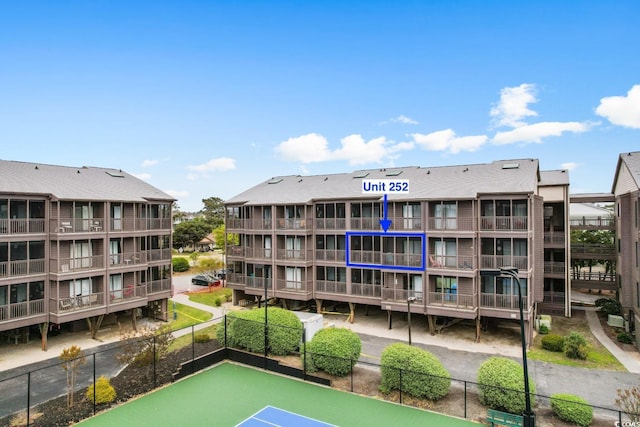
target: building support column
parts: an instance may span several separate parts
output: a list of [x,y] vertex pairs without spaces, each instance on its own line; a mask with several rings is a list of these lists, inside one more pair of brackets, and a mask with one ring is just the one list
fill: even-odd
[[104,318],[104,315],[98,315],[100,316],[96,316],[87,318],[86,319],[91,335],[92,340],[93,339],[97,339],[96,338],[97,333],[101,326],[102,322]]
[[432,336],[436,335],[435,334],[435,316],[433,315],[427,315],[428,322],[429,326],[429,331]]
[[48,338],[49,322],[46,322],[39,324],[39,330],[41,337],[41,349],[42,351],[46,351],[48,350],[47,345],[48,347]]
[[316,305],[316,312],[318,313],[322,313],[322,306],[323,300],[319,299],[315,299]]
[[388,318],[388,329],[391,330],[392,328],[392,312],[391,310],[387,310]]
[[347,320],[351,323],[353,324],[355,319],[355,308],[356,304],[351,302],[348,303],[349,307],[350,313]]
[[476,319],[476,338],[475,342],[478,343],[480,342],[481,324],[480,316],[479,315]]

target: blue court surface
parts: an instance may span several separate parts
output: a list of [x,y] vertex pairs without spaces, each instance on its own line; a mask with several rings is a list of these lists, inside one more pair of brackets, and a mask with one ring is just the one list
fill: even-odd
[[262,427],[266,426],[279,427],[336,427],[331,424],[326,423],[310,418],[287,411],[270,406],[268,406],[236,426],[237,427]]

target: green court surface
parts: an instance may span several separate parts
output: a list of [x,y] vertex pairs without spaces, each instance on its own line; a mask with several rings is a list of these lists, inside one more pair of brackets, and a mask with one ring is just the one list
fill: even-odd
[[349,393],[277,375],[227,362],[95,416],[80,423],[82,427],[109,426],[212,426],[218,427],[235,426],[270,405],[291,412],[338,426],[385,426],[421,426],[448,427],[479,426],[473,422]]

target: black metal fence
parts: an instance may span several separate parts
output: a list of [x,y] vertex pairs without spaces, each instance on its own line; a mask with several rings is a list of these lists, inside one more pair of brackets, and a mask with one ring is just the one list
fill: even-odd
[[[122,341],[86,351],[76,370],[77,378],[74,384],[68,384],[64,362],[54,363],[44,362],[0,373],[0,425],[33,425],[33,414],[40,412],[46,404],[49,411],[55,405],[65,409],[68,396],[73,391],[75,402],[82,403],[86,411],[79,413],[78,418],[90,416],[106,407],[95,402],[92,385],[102,376],[109,378],[117,394],[117,402],[122,402],[225,360],[230,360],[275,372],[331,386],[345,391],[393,401],[400,404],[419,407],[452,416],[481,420],[486,416],[487,409],[480,400],[481,392],[479,384],[471,381],[450,378],[449,392],[444,398],[434,401],[415,398],[408,393],[404,379],[421,375],[425,381],[433,381],[439,378],[425,373],[417,373],[406,369],[392,368],[361,360],[337,358],[354,366],[346,377],[334,377],[320,372],[311,372],[313,354],[308,352],[296,353],[280,359],[270,350],[281,339],[295,333],[305,342],[304,330],[294,330],[289,327],[243,320],[244,326],[238,328],[248,335],[239,340],[236,334],[231,338],[228,332],[230,321],[237,321],[226,316],[184,330]],[[594,412],[593,426],[611,426],[615,422],[631,421],[633,415],[617,409],[591,404]],[[379,390],[384,368],[396,370],[400,385],[384,395]],[[550,396],[530,393],[535,400],[534,410],[538,416],[551,416]],[[200,329],[220,322],[217,338],[210,333],[207,337]],[[185,341],[179,349],[168,352],[168,346],[175,338]],[[261,331],[258,336],[251,337],[251,331]],[[521,390],[508,390],[504,392],[525,393]],[[319,355],[326,358],[336,356]]]

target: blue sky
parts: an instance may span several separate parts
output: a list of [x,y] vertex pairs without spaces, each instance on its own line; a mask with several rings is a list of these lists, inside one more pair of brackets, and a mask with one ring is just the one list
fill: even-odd
[[198,211],[203,197],[229,198],[275,175],[335,173],[390,166],[434,166],[476,163],[515,158],[539,158],[542,170],[570,169],[571,193],[610,191],[619,152],[640,150],[640,3],[634,1],[319,1],[116,1],[12,2],[0,0],[0,153],[1,159],[76,166],[88,165],[124,169],[176,197],[181,210]]

